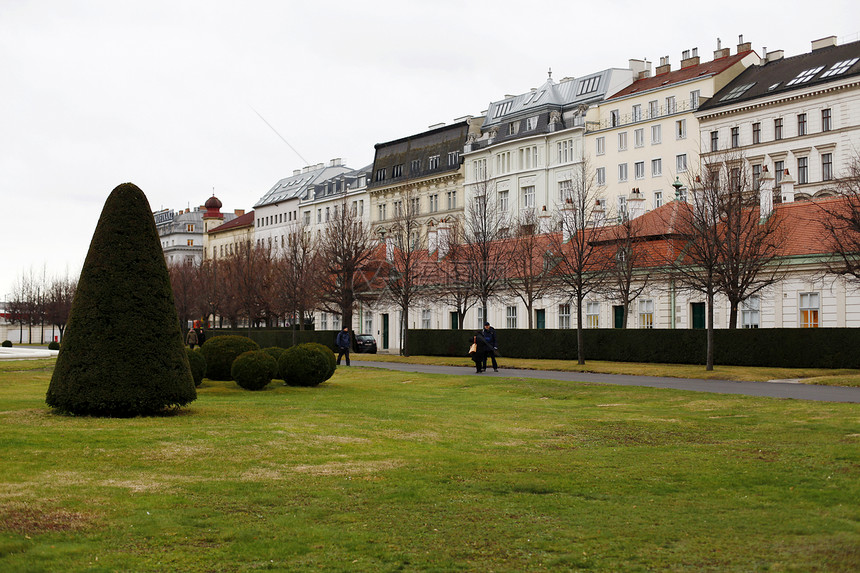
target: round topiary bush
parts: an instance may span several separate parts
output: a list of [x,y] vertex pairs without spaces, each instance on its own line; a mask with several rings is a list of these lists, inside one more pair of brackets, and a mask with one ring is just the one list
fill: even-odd
[[195,386],[200,386],[205,375],[206,371],[206,361],[200,348],[194,349],[186,348],[186,350]]
[[[281,355],[284,351],[284,349],[276,346],[271,346],[273,347],[269,347],[262,349],[270,355],[277,361],[279,360]],[[277,371],[273,376],[277,376]]]
[[13,345],[11,341],[9,340],[4,340],[2,343],[2,347],[12,347]]
[[56,341],[51,341],[48,346],[49,351],[50,350],[59,350],[60,346],[60,344]]
[[308,344],[301,344],[289,348],[284,351],[279,361],[279,370],[280,376],[289,386],[316,386],[329,378],[333,372],[331,365],[334,357],[330,349],[326,349],[332,356],[332,360],[320,349]]
[[238,356],[231,366],[231,375],[240,387],[249,390],[259,390],[265,387],[273,379],[273,372],[276,372],[278,367],[277,362],[268,352],[258,350],[246,352]]
[[46,396],[47,404],[61,412],[79,415],[122,417],[159,414],[168,409],[186,405],[196,398],[196,390],[186,354],[166,262],[150,205],[144,193],[133,183],[118,185],[106,200],[95,230],[81,271],[60,350]]
[[335,371],[337,366],[337,361],[334,352],[329,347],[319,343],[312,342],[304,344],[309,348],[321,354],[326,360],[329,366],[329,369],[326,374],[324,380],[331,378]]
[[201,349],[206,362],[206,378],[213,380],[232,380],[231,369],[234,360],[241,354],[245,352],[259,350],[259,346],[255,341],[243,336],[226,335],[222,336],[215,336],[206,340]]

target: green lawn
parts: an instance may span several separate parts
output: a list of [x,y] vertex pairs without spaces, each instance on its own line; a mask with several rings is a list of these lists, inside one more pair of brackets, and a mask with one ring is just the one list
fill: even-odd
[[341,369],[320,388],[292,389],[275,382],[262,392],[245,392],[232,383],[203,381],[198,400],[180,414],[156,418],[99,419],[56,416],[43,405],[52,362],[3,363],[0,382],[0,571],[483,571],[856,571],[860,562],[860,413],[857,405],[769,399],[640,388],[493,377],[424,375],[365,369]]
[[[716,365],[713,371],[706,371],[702,365],[591,361],[580,367],[575,361],[541,359],[499,358],[498,363],[503,368],[641,375],[702,379],[752,381],[762,381],[792,379],[805,383],[823,385],[860,386],[860,370],[847,369],[753,367]],[[469,357],[414,356],[405,357],[396,355],[380,354],[351,354],[352,359],[363,361],[401,362],[425,364],[457,366],[474,366]]]

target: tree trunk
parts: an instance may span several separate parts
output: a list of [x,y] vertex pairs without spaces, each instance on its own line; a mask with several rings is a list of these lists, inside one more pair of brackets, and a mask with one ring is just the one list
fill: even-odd
[[[626,302],[623,306],[622,329],[627,329],[628,325],[629,306],[629,302]],[[613,320],[614,322],[614,318],[613,316]]]
[[583,327],[582,314],[582,299],[578,297],[577,304],[577,361],[579,365],[585,365],[584,352]]
[[458,312],[458,320],[459,330],[463,330],[464,328],[465,312],[462,313]]
[[533,327],[533,309],[531,305],[526,305],[527,306],[528,322],[528,328],[530,331]]
[[738,320],[738,311],[739,303],[735,301],[730,301],[730,313],[728,329],[736,329]]
[[707,292],[707,346],[706,371],[712,371],[714,368],[714,320],[713,316],[714,312],[714,296],[713,292]]

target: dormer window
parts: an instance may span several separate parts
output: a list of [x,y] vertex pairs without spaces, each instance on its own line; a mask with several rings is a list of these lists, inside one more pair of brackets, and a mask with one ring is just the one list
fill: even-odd
[[854,59],[837,62],[831,68],[821,76],[822,78],[836,75],[840,75],[844,73],[853,65],[858,62],[858,58],[852,58]]
[[392,167],[392,177],[394,178],[401,177],[402,175],[402,171],[403,165],[399,164]]
[[440,157],[439,155],[434,155],[429,158],[429,169],[431,170],[435,169],[439,167],[439,163]]
[[820,66],[812,69],[805,70],[800,73],[793,79],[789,81],[786,85],[793,85],[805,83],[809,81],[819,72],[823,70],[824,66]]
[[526,130],[531,131],[529,130],[534,130],[537,126],[538,117],[534,115],[534,117],[527,118],[526,123]]
[[494,118],[498,118],[506,114],[510,111],[512,104],[511,100],[498,104],[494,113]]
[[580,81],[579,85],[577,89],[577,96],[587,94],[598,90],[599,84],[600,76],[595,76]]

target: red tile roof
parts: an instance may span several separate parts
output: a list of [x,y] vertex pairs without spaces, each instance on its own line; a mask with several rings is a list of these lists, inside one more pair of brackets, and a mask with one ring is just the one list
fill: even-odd
[[208,233],[211,234],[219,233],[235,229],[254,225],[254,212],[253,210],[240,216],[209,231]]

